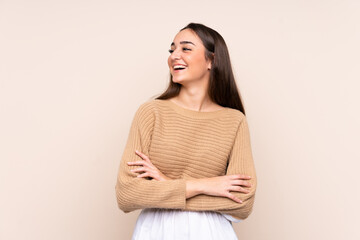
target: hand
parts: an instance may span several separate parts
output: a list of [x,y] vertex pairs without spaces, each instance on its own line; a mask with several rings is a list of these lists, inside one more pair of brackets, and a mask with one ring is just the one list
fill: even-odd
[[159,171],[152,163],[149,158],[144,154],[138,151],[135,151],[137,155],[138,155],[144,160],[132,162],[127,162],[127,164],[131,166],[136,166],[138,165],[143,166],[135,169],[133,169],[131,171],[136,173],[140,172],[144,172],[140,174],[136,177],[150,177],[156,180],[160,181],[171,180],[171,178],[169,178]]
[[235,196],[229,191],[235,191],[249,194],[250,190],[243,187],[251,187],[251,184],[247,180],[251,180],[251,177],[246,175],[240,174],[235,175],[228,175],[209,178],[201,179],[202,193],[207,195],[220,196],[227,197],[235,202],[242,203],[242,200]]

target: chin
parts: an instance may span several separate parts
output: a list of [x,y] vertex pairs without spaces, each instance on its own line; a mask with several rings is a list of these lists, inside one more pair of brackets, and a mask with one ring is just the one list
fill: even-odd
[[179,78],[181,79],[175,78],[173,76],[172,81],[175,83],[177,83],[182,84],[185,80],[186,82],[186,80]]

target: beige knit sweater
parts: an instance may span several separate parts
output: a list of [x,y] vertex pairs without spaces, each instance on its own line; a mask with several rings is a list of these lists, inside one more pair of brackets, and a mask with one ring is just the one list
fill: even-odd
[[[149,208],[156,208],[179,209],[191,211],[213,211],[228,214],[238,219],[246,219],[252,211],[254,201],[257,182],[254,164],[252,155],[248,125],[245,115],[236,109],[226,108],[211,112],[200,112],[184,108],[169,100],[152,99],[140,105],[136,112],[132,122],[127,141],[120,164],[115,188],[116,192],[118,207],[125,213],[138,209]],[[249,193],[230,192],[244,201],[240,204],[226,197],[212,196],[202,194],[186,199],[186,179],[205,178],[232,174],[246,174],[252,177],[250,181],[252,185]],[[138,173],[134,173],[129,170],[140,166],[128,166],[126,162],[142,160],[134,151],[139,150],[150,158],[151,162],[164,174],[173,180],[162,181],[146,178],[137,178]]]

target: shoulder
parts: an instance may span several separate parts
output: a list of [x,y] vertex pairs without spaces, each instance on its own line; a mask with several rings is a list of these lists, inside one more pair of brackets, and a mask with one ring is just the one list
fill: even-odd
[[231,116],[233,118],[237,120],[239,124],[240,123],[245,119],[246,119],[246,117],[240,110],[232,108],[228,108],[228,112]]
[[149,100],[148,100],[144,102],[143,102],[139,105],[138,109],[149,109],[153,108],[155,103],[154,100],[155,99],[151,99]]
[[154,100],[153,99],[149,99],[151,100],[148,100],[139,104],[134,117],[136,119],[142,119],[142,121],[147,121],[154,118],[154,117],[156,110],[156,104]]
[[146,112],[149,113],[153,113],[162,112],[164,107],[168,106],[167,105],[165,100],[159,99],[150,99],[146,101],[139,105],[138,111]]
[[156,99],[151,99],[141,103],[138,107],[137,111],[145,112],[154,111],[156,109],[157,105]]

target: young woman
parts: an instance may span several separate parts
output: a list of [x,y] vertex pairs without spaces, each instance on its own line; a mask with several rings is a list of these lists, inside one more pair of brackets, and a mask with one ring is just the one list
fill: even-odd
[[134,116],[120,165],[115,189],[119,208],[125,213],[143,208],[137,220],[132,239],[148,240],[175,239],[217,239],[237,239],[232,224],[248,217],[252,211],[257,183],[250,142],[250,135],[245,113],[232,71],[228,50],[224,40],[218,32],[201,24],[190,23],[177,34],[172,42],[168,62],[170,73],[170,82],[166,91],[158,97],[141,104]]

